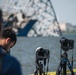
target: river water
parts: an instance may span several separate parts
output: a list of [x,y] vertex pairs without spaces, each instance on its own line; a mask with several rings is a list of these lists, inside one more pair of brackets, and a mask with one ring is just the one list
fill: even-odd
[[[49,69],[49,71],[56,71],[58,67],[60,60],[60,49],[61,51],[60,46],[60,42],[59,42],[61,38],[62,37],[28,37],[30,38],[26,37],[17,37],[17,39],[18,39],[16,44],[11,50],[11,55],[17,58],[21,64],[22,71],[23,75],[29,75],[33,73],[35,72],[33,71],[37,68],[34,67],[36,67],[35,63],[36,49],[38,47],[42,47],[46,49],[49,49],[50,53]],[[76,57],[75,59],[76,55],[76,34],[65,34],[64,36],[69,39],[73,39],[74,41],[74,47],[73,51],[72,50],[67,51],[68,55],[68,58],[71,62],[72,56],[72,51],[73,53],[74,61],[73,60],[74,66],[75,69],[76,67]]]

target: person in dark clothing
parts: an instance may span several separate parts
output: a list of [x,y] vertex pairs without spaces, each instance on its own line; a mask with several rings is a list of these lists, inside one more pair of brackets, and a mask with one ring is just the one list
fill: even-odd
[[0,75],[22,75],[21,66],[18,60],[14,57],[9,54],[8,53],[10,49],[11,48],[16,44],[17,38],[15,32],[10,28],[7,28],[3,29],[0,35]]

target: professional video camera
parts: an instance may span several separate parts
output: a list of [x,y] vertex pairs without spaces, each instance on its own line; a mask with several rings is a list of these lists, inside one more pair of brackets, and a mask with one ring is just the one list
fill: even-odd
[[45,48],[38,47],[36,50],[36,59],[43,60],[44,59],[48,59],[50,57],[50,53],[48,49],[43,49]]
[[66,37],[62,37],[60,41],[61,45],[61,47],[64,51],[68,51],[69,49],[73,49],[74,47],[74,40],[65,38]]

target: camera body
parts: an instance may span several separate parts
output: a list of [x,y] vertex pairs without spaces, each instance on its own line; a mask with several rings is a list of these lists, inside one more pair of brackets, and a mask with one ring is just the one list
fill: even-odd
[[50,57],[50,53],[48,49],[43,49],[45,48],[38,47],[36,50],[36,59],[40,60],[47,59]]
[[73,49],[74,47],[74,40],[65,38],[66,37],[62,37],[60,41],[61,45],[61,47],[64,51],[68,51],[69,49]]

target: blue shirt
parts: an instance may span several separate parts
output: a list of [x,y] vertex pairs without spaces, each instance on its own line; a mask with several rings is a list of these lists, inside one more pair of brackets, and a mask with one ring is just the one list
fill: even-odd
[[2,55],[2,66],[0,66],[1,67],[2,67],[1,71],[1,75],[22,75],[21,68],[19,61],[15,58],[8,54],[7,53],[7,52],[0,47],[0,55]]

